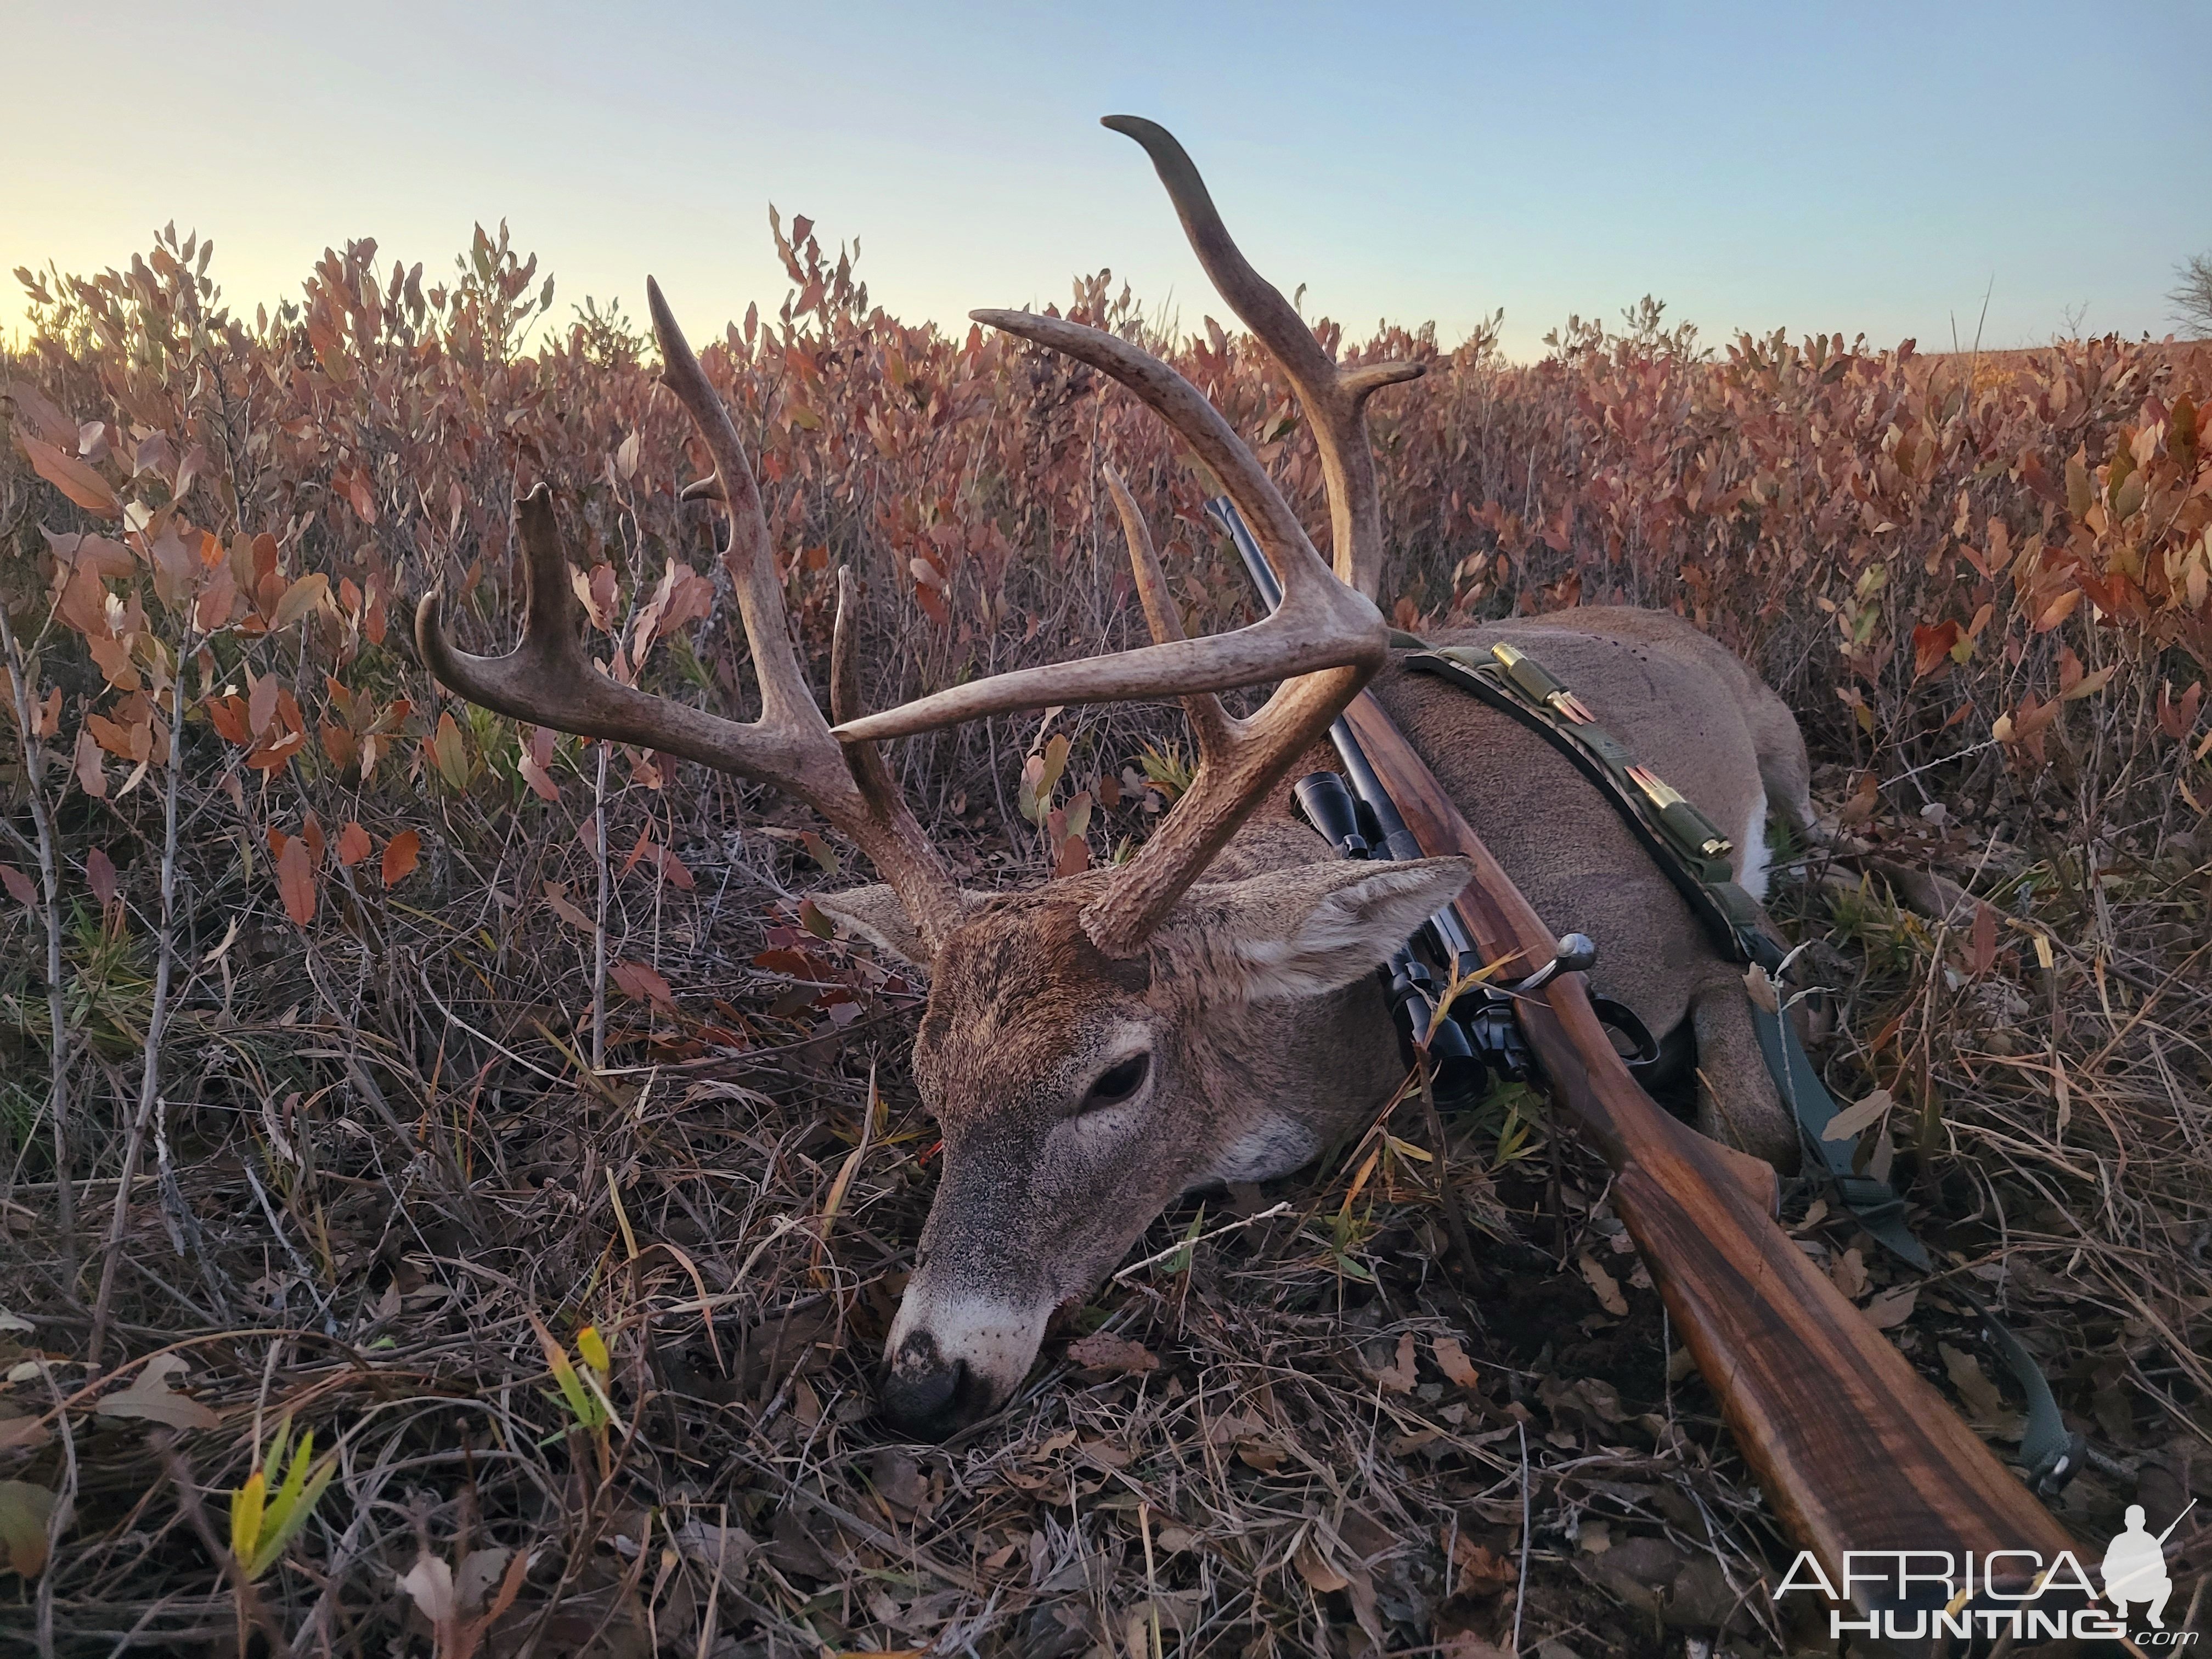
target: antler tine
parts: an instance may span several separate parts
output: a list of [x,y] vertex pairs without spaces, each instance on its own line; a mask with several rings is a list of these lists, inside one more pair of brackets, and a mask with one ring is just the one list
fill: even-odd
[[811,696],[789,639],[781,582],[775,573],[773,547],[753,474],[727,410],[708,380],[653,279],[647,278],[647,306],[663,360],[662,380],[689,412],[714,463],[714,492],[727,514],[732,540],[725,557],[763,696],[762,723],[826,733],[827,725]]
[[1178,141],[1158,124],[1133,116],[1109,116],[1101,124],[1139,143],[1152,161],[1204,270],[1230,307],[1276,358],[1290,378],[1313,427],[1330,501],[1334,569],[1340,579],[1371,599],[1380,582],[1383,552],[1378,487],[1365,427],[1364,399],[1382,386],[1419,378],[1425,370],[1419,362],[1389,362],[1340,369],[1283,295],[1248,263],[1224,226],[1200,173]]
[[[416,617],[418,648],[434,677],[461,696],[510,716],[584,736],[661,750],[790,793],[805,801],[860,847],[895,891],[933,950],[958,922],[959,896],[945,868],[870,744],[839,744],[811,696],[790,635],[757,487],[731,419],[671,315],[657,284],[647,280],[648,301],[665,367],[663,379],[690,412],[716,465],[711,488],[685,493],[721,501],[732,526],[727,562],[763,700],[759,720],[740,723],[624,685],[599,672],[586,653],[549,488],[542,483],[515,505],[526,586],[525,635],[514,651],[497,659],[457,651],[442,629],[441,595],[425,595]],[[848,615],[853,586],[842,570],[832,659],[836,697],[849,707],[856,699]]]
[[458,695],[501,714],[576,734],[656,748],[768,782],[781,781],[779,757],[752,740],[754,730],[626,686],[598,672],[585,653],[579,637],[578,616],[549,487],[542,482],[514,505],[516,525],[524,555],[526,628],[516,650],[501,657],[483,657],[457,650],[442,628],[442,594],[434,589],[422,599],[416,620],[418,649],[434,678]]
[[[1106,887],[1083,911],[1082,923],[1095,944],[1109,957],[1133,955],[1260,800],[1277,785],[1364,684],[1372,670],[1355,664],[1285,680],[1258,713],[1245,720],[1231,717],[1212,691],[1182,698],[1199,754],[1200,766],[1188,790],[1139,855],[1113,872]],[[1129,548],[1137,592],[1156,641],[1180,641],[1183,635],[1148,528],[1119,474],[1109,465],[1104,476]]]
[[1118,337],[1059,319],[981,309],[972,318],[1084,361],[1121,380],[1167,421],[1222,480],[1283,578],[1284,601],[1273,614],[1246,628],[1200,640],[1177,639],[1113,654],[1015,671],[939,692],[895,708],[840,725],[835,735],[845,741],[905,736],[994,713],[1064,704],[1168,697],[1246,686],[1352,664],[1373,673],[1387,655],[1387,630],[1372,603],[1334,578],[1265,471],[1212,405],[1172,368]]
[[[1147,526],[1120,473],[1109,463],[1102,469],[1129,549],[1135,588],[1155,643],[1170,643],[1186,637]],[[1224,752],[1233,738],[1232,722],[1218,696],[1208,690],[1183,696],[1182,702],[1203,766]]]

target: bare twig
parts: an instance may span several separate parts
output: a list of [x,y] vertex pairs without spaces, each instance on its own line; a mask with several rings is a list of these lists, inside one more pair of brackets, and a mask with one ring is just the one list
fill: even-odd
[[0,649],[4,651],[15,718],[25,758],[27,803],[34,829],[46,947],[46,965],[49,1032],[51,1128],[56,1170],[56,1223],[61,1249],[62,1283],[65,1296],[75,1297],[77,1264],[68,1081],[70,1064],[64,972],[62,906],[59,857],[51,808],[45,793],[46,757],[40,735],[40,713],[27,678],[28,669],[10,624],[5,601],[0,601]]
[[179,808],[184,775],[185,677],[193,650],[193,631],[188,621],[176,653],[171,701],[159,911],[156,927],[157,960],[153,993],[142,1054],[142,1073],[137,1105],[129,1129],[101,1267],[86,1354],[88,1370],[97,1374],[102,1356],[120,1250],[129,1222],[130,1194],[160,1091],[161,1048],[168,1022],[170,990],[176,955],[175,909],[179,850]]

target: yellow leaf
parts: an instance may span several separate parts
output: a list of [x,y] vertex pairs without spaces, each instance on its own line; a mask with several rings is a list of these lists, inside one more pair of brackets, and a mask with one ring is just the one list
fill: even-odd
[[595,1370],[603,1374],[611,1370],[611,1356],[602,1336],[595,1326],[586,1325],[578,1333],[577,1347],[580,1357]]
[[1876,1088],[1868,1096],[1854,1104],[1838,1112],[1823,1132],[1823,1139],[1839,1141],[1852,1139],[1884,1115],[1894,1103],[1890,1091],[1884,1088]]
[[47,1555],[47,1528],[56,1495],[44,1487],[18,1480],[0,1480],[0,1571],[14,1571],[27,1581],[42,1571]]
[[278,602],[271,621],[271,631],[281,630],[303,617],[320,602],[329,588],[329,579],[325,574],[316,572],[304,574],[292,583]]

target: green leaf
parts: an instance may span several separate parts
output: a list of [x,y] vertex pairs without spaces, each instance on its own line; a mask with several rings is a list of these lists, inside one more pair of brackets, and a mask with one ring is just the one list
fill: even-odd
[[335,1477],[338,1454],[334,1450],[326,1455],[299,1493],[280,1527],[273,1527],[264,1519],[263,1540],[252,1559],[246,1564],[249,1578],[258,1578],[270,1569],[304,1528],[321,1496]]

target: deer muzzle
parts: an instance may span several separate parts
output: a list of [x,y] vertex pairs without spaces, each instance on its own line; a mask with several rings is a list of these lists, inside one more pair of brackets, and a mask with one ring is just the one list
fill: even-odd
[[1002,1406],[1019,1385],[1037,1354],[1054,1301],[1042,1286],[1034,1298],[976,1285],[965,1276],[927,1262],[910,1281],[887,1341],[879,1397],[883,1413],[890,1427],[917,1440],[941,1441]]

